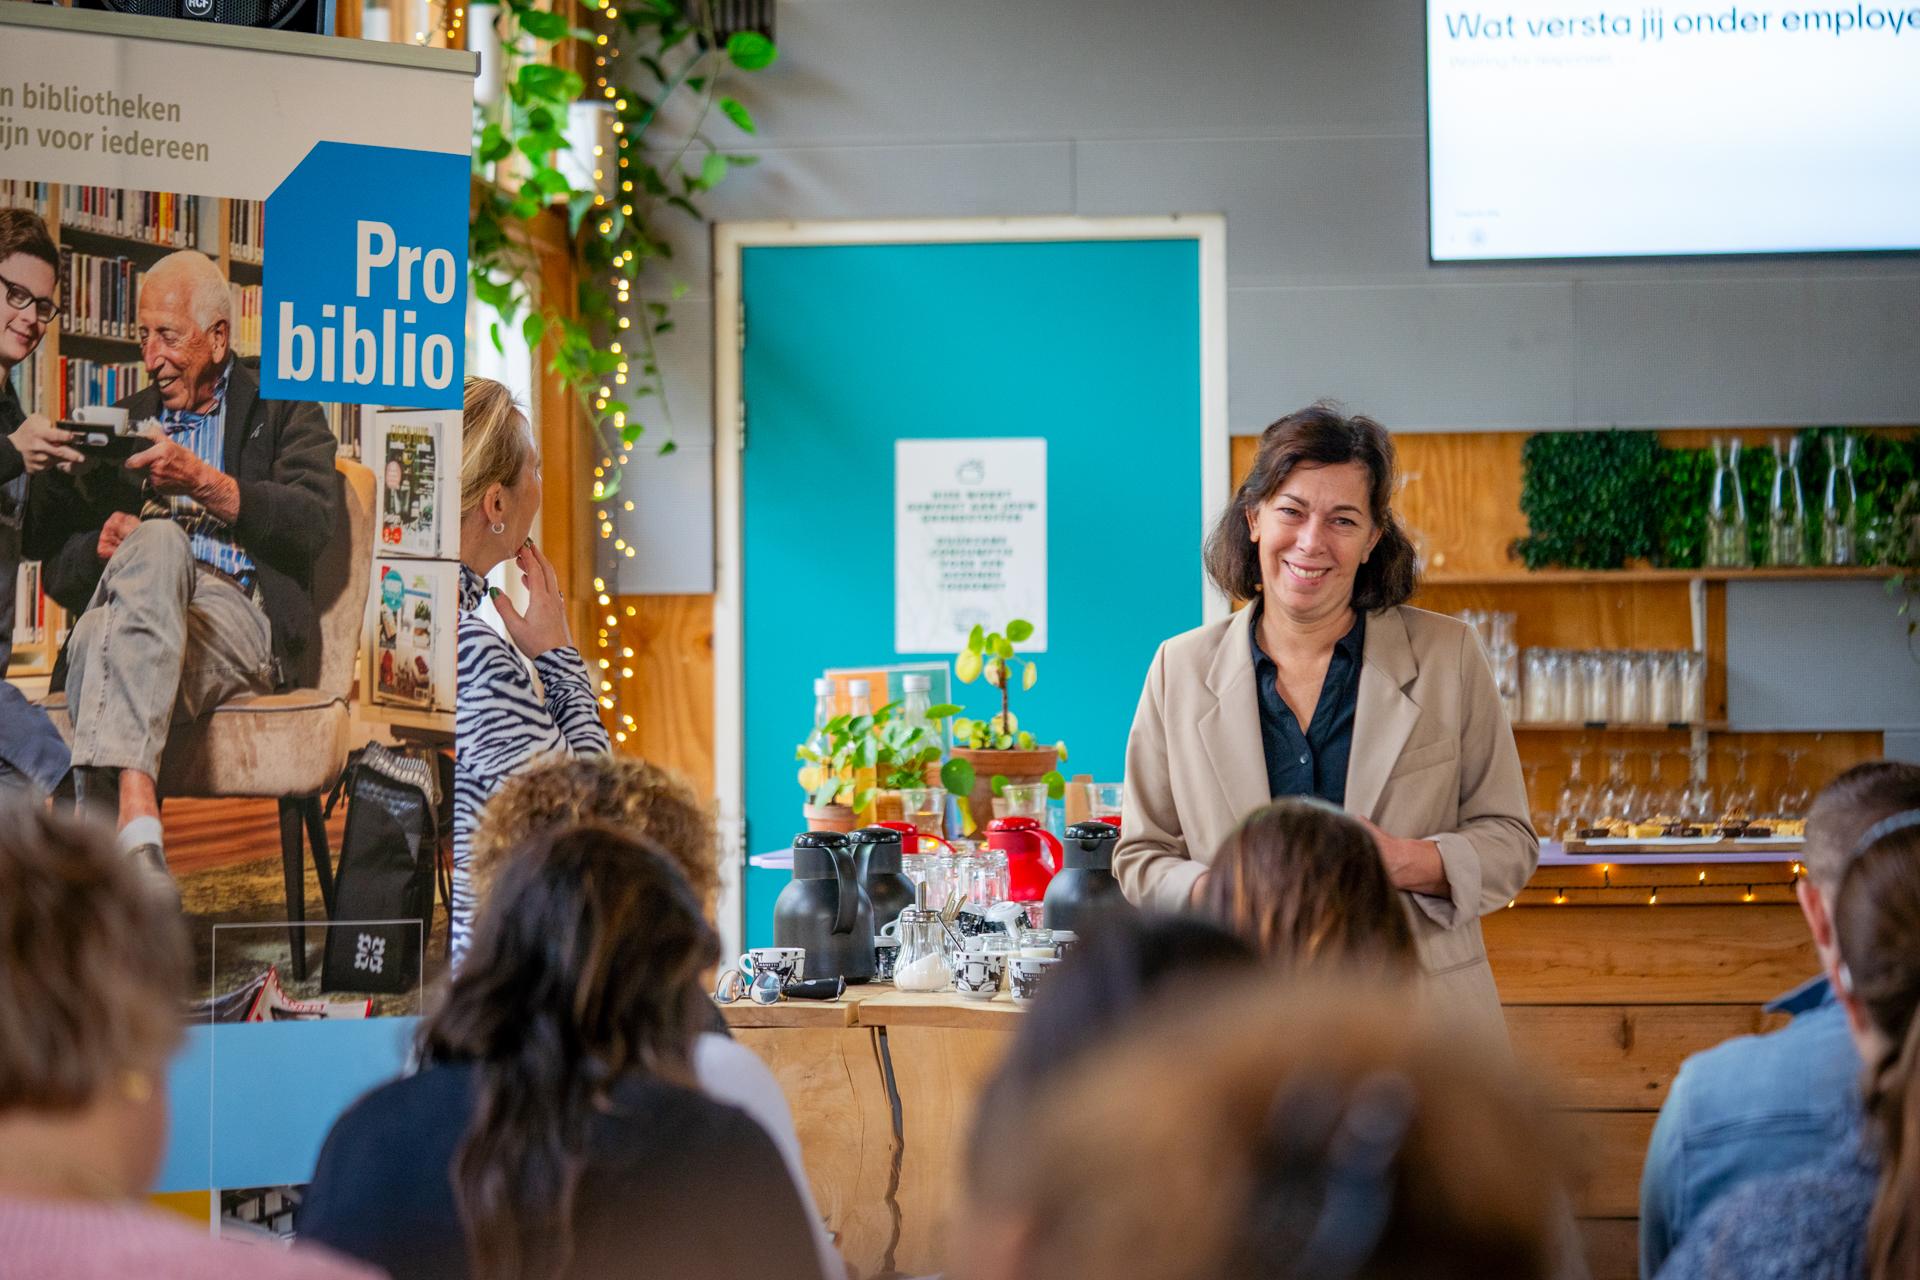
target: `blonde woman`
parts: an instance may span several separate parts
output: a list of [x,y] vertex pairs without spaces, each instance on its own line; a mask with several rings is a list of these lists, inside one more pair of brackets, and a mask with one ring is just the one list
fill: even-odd
[[[527,536],[540,507],[542,491],[539,460],[528,421],[505,386],[491,380],[471,377],[465,383],[463,427],[461,554],[456,735],[453,899],[450,908],[452,961],[457,969],[468,946],[475,906],[470,870],[470,838],[479,811],[503,780],[546,754],[606,753],[610,748],[586,665],[569,634],[562,594],[554,567]],[[529,595],[524,612],[485,581],[489,572],[511,558]],[[486,596],[491,596],[506,632],[505,638],[475,614]],[[527,664],[540,676],[537,690]]]

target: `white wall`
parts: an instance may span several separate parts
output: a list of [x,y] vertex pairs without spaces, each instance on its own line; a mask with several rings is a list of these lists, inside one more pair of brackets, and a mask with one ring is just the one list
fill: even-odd
[[[1426,262],[1423,7],[1413,0],[1187,0],[790,0],[777,8],[778,64],[737,84],[762,130],[738,148],[763,157],[709,196],[718,219],[1224,212],[1228,220],[1230,426],[1248,434],[1300,403],[1330,394],[1400,430],[1565,428],[1622,425],[1884,424],[1920,422],[1920,258],[1860,257],[1433,267]],[[688,221],[674,268],[691,287],[666,348],[679,454],[641,460],[629,482],[637,510],[623,518],[642,555],[620,563],[625,591],[705,591],[710,583],[711,308],[706,234]],[[740,138],[720,121],[714,136]]]

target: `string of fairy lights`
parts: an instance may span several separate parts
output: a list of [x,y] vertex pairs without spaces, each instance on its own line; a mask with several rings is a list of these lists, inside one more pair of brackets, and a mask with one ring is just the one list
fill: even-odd
[[[1596,905],[1614,905],[1619,901],[1614,898],[1597,898],[1598,894],[1645,893],[1647,906],[1659,906],[1662,887],[1667,889],[1670,903],[1678,894],[1696,889],[1741,887],[1740,903],[1753,904],[1762,901],[1755,889],[1756,882],[1768,888],[1779,882],[1749,881],[1745,875],[1735,874],[1719,885],[1709,885],[1709,871],[1705,868],[1699,868],[1693,885],[1616,884],[1613,879],[1614,864],[1598,864],[1602,882],[1598,885],[1553,887],[1550,901],[1552,905],[1567,905],[1573,902],[1574,895],[1593,896],[1588,899]],[[1547,889],[1536,889],[1515,897],[1506,904],[1508,908],[1536,905]],[[1789,895],[1805,873],[1804,864],[1796,860],[1790,866],[1790,878],[1778,886]]]

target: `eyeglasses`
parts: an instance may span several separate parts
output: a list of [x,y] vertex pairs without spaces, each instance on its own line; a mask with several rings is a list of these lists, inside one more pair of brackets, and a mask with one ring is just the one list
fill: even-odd
[[6,304],[17,310],[33,309],[40,322],[50,324],[62,311],[61,306],[51,298],[37,296],[24,286],[0,276],[0,285],[4,286]]

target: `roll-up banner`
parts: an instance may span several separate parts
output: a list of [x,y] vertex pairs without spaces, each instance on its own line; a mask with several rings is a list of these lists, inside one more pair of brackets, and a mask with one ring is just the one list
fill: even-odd
[[[0,3],[0,431],[73,429],[81,460],[39,461],[0,488],[0,637],[14,641],[0,702],[0,774],[18,734],[58,731],[85,806],[112,816],[146,868],[169,867],[194,933],[195,1009],[169,1084],[175,1122],[158,1187],[223,1234],[287,1236],[328,1125],[356,1094],[401,1069],[427,966],[427,920],[329,921],[310,880],[301,930],[281,873],[314,861],[320,802],[386,702],[450,740],[459,426],[467,327],[467,214],[475,57],[468,53],[17,3]],[[204,809],[167,804],[158,823],[127,805],[126,774],[149,780],[160,800],[236,798],[224,841],[237,866],[197,875],[171,855]]]

